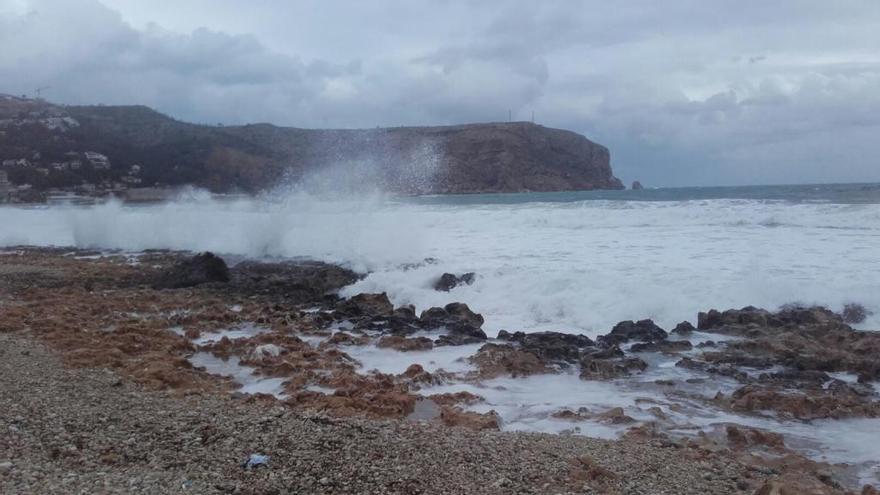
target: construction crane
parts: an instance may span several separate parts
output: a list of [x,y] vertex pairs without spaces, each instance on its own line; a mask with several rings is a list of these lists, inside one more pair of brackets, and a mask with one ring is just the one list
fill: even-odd
[[36,96],[37,99],[41,99],[41,93],[44,89],[45,90],[52,88],[50,86],[46,86],[44,87],[40,87],[36,88],[35,92]]

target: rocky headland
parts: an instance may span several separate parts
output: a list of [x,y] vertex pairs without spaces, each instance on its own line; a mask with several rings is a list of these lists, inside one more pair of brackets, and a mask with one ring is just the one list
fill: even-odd
[[313,130],[261,124],[230,126],[192,124],[178,121],[144,106],[65,106],[0,94],[0,165],[14,187],[31,186],[22,192],[64,189],[84,193],[111,192],[136,198],[157,196],[153,188],[193,185],[215,192],[259,192],[286,183],[315,182],[335,188],[373,189],[402,194],[428,194],[623,189],[622,183],[611,173],[609,149],[573,132],[522,122],[426,127],[402,127],[350,130]]
[[[784,434],[758,425],[768,419],[801,423],[880,418],[880,333],[854,330],[849,324],[863,316],[854,304],[842,315],[817,307],[788,307],[775,311],[752,308],[706,312],[667,331],[650,320],[624,321],[597,338],[565,333],[504,331],[490,339],[482,329],[484,318],[462,302],[434,308],[395,307],[384,293],[340,298],[335,292],[362,276],[337,265],[297,262],[228,264],[217,255],[168,252],[96,253],[65,249],[16,248],[0,254],[0,334],[3,344],[0,420],[11,433],[0,440],[0,489],[13,493],[103,491],[111,493],[169,493],[184,486],[196,493],[277,493],[300,490],[316,493],[642,493],[875,494],[874,488],[861,482],[865,466],[826,462],[808,456]],[[633,386],[640,395],[636,408],[559,408],[549,416],[572,426],[566,435],[504,433],[505,413],[484,408],[493,380],[556,375],[582,381]],[[620,440],[603,441],[572,434],[591,423],[619,430]],[[365,364],[374,352],[389,352],[401,372],[381,372]],[[438,291],[469,283],[470,275],[438,274]],[[693,418],[724,413],[741,420],[702,425]],[[270,456],[269,466],[241,466],[254,453]],[[658,367],[682,371],[661,379],[642,380]],[[459,358],[441,367],[435,356],[442,347]],[[464,384],[474,391],[436,391],[449,384]]]

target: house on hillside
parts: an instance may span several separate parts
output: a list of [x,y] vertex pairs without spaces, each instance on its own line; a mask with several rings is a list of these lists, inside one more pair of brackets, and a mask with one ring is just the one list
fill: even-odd
[[84,154],[87,161],[91,164],[93,168],[97,169],[101,169],[105,170],[110,168],[111,164],[109,158],[105,155],[92,151],[86,151]]

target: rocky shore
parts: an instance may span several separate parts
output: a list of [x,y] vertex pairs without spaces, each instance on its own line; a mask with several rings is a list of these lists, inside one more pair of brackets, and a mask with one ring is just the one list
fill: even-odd
[[[860,474],[867,467],[827,462],[805,455],[785,434],[755,425],[768,419],[801,422],[880,418],[880,334],[851,329],[863,310],[853,304],[842,316],[822,308],[793,306],[773,312],[756,308],[700,313],[696,326],[684,321],[669,332],[648,320],[622,322],[602,336],[504,331],[490,339],[482,329],[483,317],[461,302],[435,308],[394,307],[385,294],[362,294],[343,300],[335,292],[362,275],[324,263],[228,263],[215,255],[166,252],[94,253],[73,250],[18,248],[0,254],[0,367],[0,428],[11,433],[0,441],[0,491],[7,493],[287,493],[863,493],[878,493]],[[487,410],[493,380],[555,375],[590,382],[637,386],[639,408],[559,408],[546,419],[572,425],[569,434],[590,423],[620,430],[620,440],[606,441],[579,436],[505,432],[505,411]],[[706,427],[692,417],[722,413],[744,420]],[[400,373],[371,370],[369,359],[386,352]],[[438,274],[438,290],[447,290],[474,277]],[[242,467],[251,454],[269,455],[268,466]],[[657,368],[681,371],[679,375],[647,380]],[[696,391],[718,388],[712,396]]]

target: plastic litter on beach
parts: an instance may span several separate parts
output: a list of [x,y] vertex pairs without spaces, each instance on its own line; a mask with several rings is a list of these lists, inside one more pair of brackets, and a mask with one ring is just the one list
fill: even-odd
[[266,466],[267,468],[270,457],[266,455],[258,454],[251,454],[248,459],[242,466],[246,469],[254,469],[261,466]]

